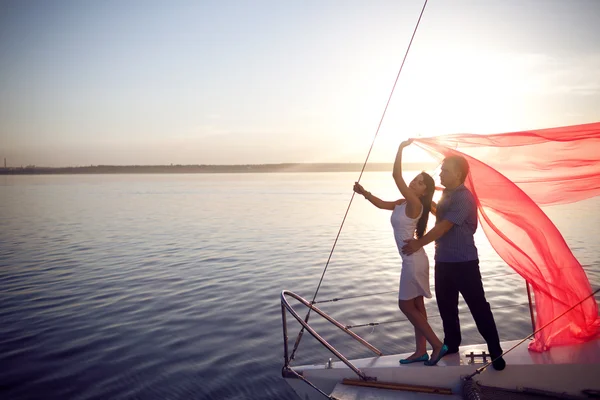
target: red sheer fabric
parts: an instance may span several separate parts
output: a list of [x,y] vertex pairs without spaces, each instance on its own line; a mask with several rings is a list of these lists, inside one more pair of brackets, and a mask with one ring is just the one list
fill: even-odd
[[[538,205],[564,204],[600,195],[600,123],[580,125],[540,130],[488,135],[463,134],[417,139],[413,142],[440,159],[453,154],[463,155],[469,161],[470,173],[465,183],[477,200],[480,223],[491,244],[501,258],[531,285],[535,296],[536,328],[540,328],[592,293],[592,288],[584,271],[573,255],[559,231]],[[528,347],[535,351],[543,351],[553,346],[585,342],[600,336],[600,320],[595,300],[593,296],[537,334]]]

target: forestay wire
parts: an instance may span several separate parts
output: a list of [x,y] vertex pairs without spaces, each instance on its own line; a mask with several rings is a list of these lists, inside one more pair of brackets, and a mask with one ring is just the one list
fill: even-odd
[[[357,182],[359,182],[362,176],[369,158],[377,136],[385,116],[398,81],[416,33],[425,10],[428,0],[425,0],[420,14],[414,29],[409,43],[389,96],[375,133],[374,137],[359,175]],[[313,296],[309,309],[305,318],[305,322],[308,322],[311,311],[323,280],[333,253],[351,206],[355,193],[353,190],[352,195],[342,221],[332,247],[321,277],[316,290]],[[294,359],[295,353],[298,347],[305,328],[303,326],[299,333],[290,357],[290,361]]]
[[508,350],[503,352],[501,355],[494,359],[493,359],[481,367],[477,368],[474,372],[462,379],[469,380],[476,375],[481,373],[491,365],[493,364],[493,362],[502,357],[516,348],[530,338],[534,336],[553,323],[580,305],[585,301],[593,297],[600,292],[600,288],[594,291],[562,313],[523,339]]

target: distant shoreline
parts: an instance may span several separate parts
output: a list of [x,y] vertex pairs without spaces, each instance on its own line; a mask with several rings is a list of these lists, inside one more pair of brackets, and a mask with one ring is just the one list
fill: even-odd
[[[31,166],[12,168],[0,168],[0,175],[37,175],[60,174],[154,174],[189,173],[273,173],[306,172],[357,172],[362,170],[364,164],[358,163],[282,163],[280,164],[256,164],[234,165],[127,165],[123,166],[115,165],[96,165],[72,167],[45,167]],[[431,171],[438,165],[432,163],[404,163],[402,167],[406,170],[422,170]],[[393,163],[367,163],[365,171],[392,171]]]

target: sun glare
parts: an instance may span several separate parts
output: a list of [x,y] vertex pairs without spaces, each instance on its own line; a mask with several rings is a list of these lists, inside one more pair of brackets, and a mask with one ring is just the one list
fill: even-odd
[[470,132],[475,133],[498,132],[513,126],[520,114],[515,112],[523,100],[523,95],[531,86],[526,79],[526,74],[521,67],[524,61],[515,56],[480,53],[476,55],[464,53],[457,57],[455,53],[432,56],[421,54],[411,67],[406,70],[406,75],[401,78],[384,125],[385,135],[397,136],[399,132],[407,137],[424,136]]
[[[523,125],[522,114],[518,111],[531,93],[542,89],[543,83],[530,77],[535,66],[530,57],[511,54],[496,54],[481,52],[474,54],[464,51],[448,50],[434,55],[417,52],[406,66],[400,78],[380,129],[370,159],[375,162],[392,162],[399,144],[405,139],[457,133],[492,133],[514,130]],[[359,99],[345,98],[337,105],[345,110],[344,117],[340,122],[343,139],[338,151],[347,155],[366,153],[375,133],[391,88],[391,80],[382,78],[381,65],[373,64],[373,79],[358,83],[355,92],[363,94]],[[426,152],[417,149],[406,151],[405,161],[434,161]]]

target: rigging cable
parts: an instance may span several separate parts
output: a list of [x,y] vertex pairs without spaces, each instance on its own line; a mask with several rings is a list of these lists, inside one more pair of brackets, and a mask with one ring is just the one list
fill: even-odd
[[[349,330],[362,327],[375,326],[392,323],[405,322],[410,320],[403,318],[401,319],[389,320],[377,322],[372,322],[353,325],[345,325],[345,328]],[[492,308],[492,310],[496,310],[501,309],[517,307],[529,306],[529,303],[523,303],[521,304],[511,304]],[[428,319],[441,317],[441,314],[428,314]],[[468,310],[459,311],[459,314],[464,314],[468,312],[470,313],[470,310],[466,309]]]
[[[312,304],[320,304],[324,303],[335,302],[349,299],[353,299],[367,297],[376,296],[384,294],[398,293],[398,289],[388,291],[372,293],[364,295],[346,296],[348,297],[335,298],[317,301],[313,301]],[[521,278],[520,276],[512,274],[496,274],[498,275],[486,276],[482,276],[482,279],[486,280],[500,277],[503,278]],[[430,289],[433,289],[435,287],[432,285],[430,285]]]
[[507,354],[523,343],[527,340],[535,335],[553,323],[557,320],[571,311],[581,304],[585,301],[593,297],[600,292],[600,288],[599,288],[562,313],[531,334],[526,337],[519,342],[508,350],[504,352],[499,356],[481,367],[477,369],[473,373],[469,375],[464,378],[466,380],[470,380],[476,375],[481,373],[493,363],[493,362]]
[[[426,7],[428,0],[425,0],[420,14],[414,29],[403,59],[389,96],[375,133],[374,137],[359,175],[357,182],[359,182],[362,176],[369,158],[375,142],[395,89],[410,49]],[[305,322],[308,322],[309,317],[312,310],[312,305],[316,298],[326,272],[334,250],[343,227],[345,221],[350,209],[355,194],[354,190],[335,239],[327,261],[311,303],[311,307],[309,309],[305,318]],[[298,347],[305,328],[302,327],[295,342],[293,350],[290,357],[290,361],[294,359],[295,353]]]

